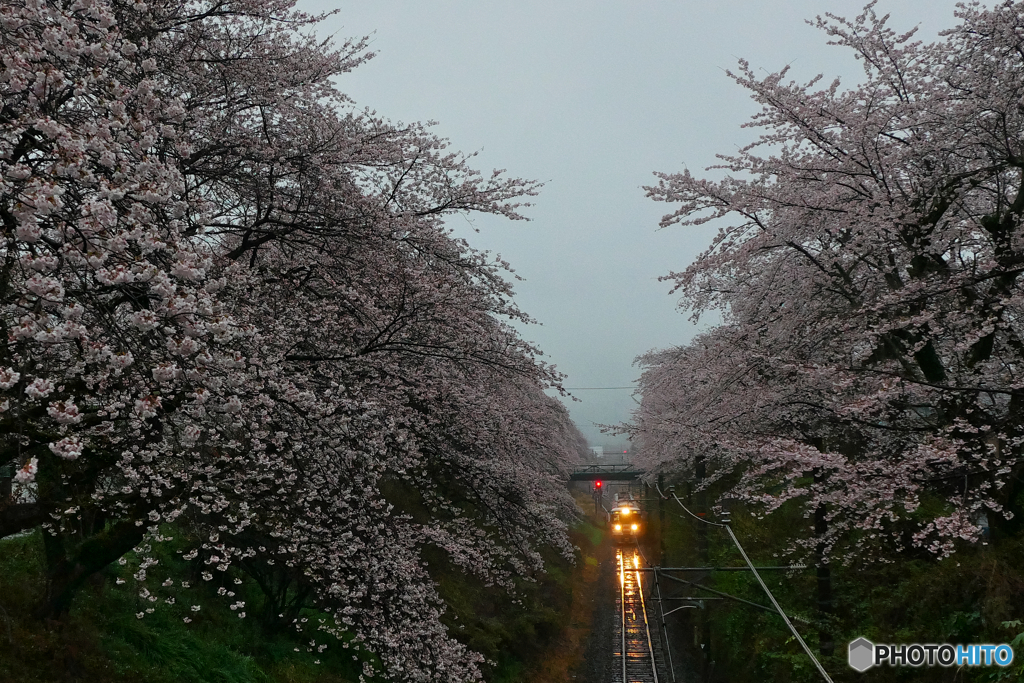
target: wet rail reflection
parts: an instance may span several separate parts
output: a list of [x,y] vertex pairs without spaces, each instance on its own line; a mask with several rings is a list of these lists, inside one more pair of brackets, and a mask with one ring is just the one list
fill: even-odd
[[617,552],[617,563],[620,588],[618,600],[619,616],[616,642],[618,650],[615,655],[620,661],[621,666],[616,670],[615,683],[659,683],[654,654],[654,648],[647,616],[640,569],[641,561],[639,551],[619,548]]

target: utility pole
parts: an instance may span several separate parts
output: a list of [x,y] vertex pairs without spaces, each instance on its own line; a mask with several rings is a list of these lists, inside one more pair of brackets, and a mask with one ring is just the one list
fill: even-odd
[[0,504],[7,504],[13,496],[13,488],[14,466],[5,466],[0,468]]
[[[697,527],[708,526],[723,528],[742,557],[748,569],[760,585],[776,611],[786,624],[790,631],[812,661],[826,683],[833,683],[831,678],[785,613],[757,570],[787,570],[805,568],[801,565],[785,567],[770,566],[766,567],[755,567],[739,542],[731,527],[731,515],[729,510],[723,510],[720,521],[715,522],[705,518],[705,514],[691,512],[674,493],[674,487],[669,487],[669,493],[690,517],[702,524]],[[771,610],[765,606],[726,594],[701,584],[671,576],[668,572],[675,571],[682,572],[731,571],[740,570],[740,567],[654,567],[651,571],[663,573],[665,577],[707,592],[714,593],[723,598],[744,602],[757,608]],[[703,680],[708,683],[714,668],[714,660],[710,658],[710,629],[702,628],[702,637],[701,648],[705,653]],[[831,598],[830,583],[826,581],[827,593],[818,595],[823,599],[821,603],[831,609]],[[825,507],[821,506],[815,511],[820,513],[820,517],[816,514],[816,524],[827,522]],[[818,567],[823,567],[827,572],[818,574],[819,578],[830,579],[829,568],[820,561]],[[701,614],[702,626],[706,627],[709,623],[703,608]],[[703,459],[699,457],[695,464],[700,466],[698,471],[704,474]],[[831,641],[831,635],[827,634],[826,640]],[[689,597],[680,600],[697,600]],[[659,601],[665,600],[659,594]],[[824,628],[830,630],[827,623]],[[706,499],[706,494],[699,497]],[[795,617],[799,621],[805,621]]]
[[665,487],[663,474],[658,474],[658,489],[659,493],[658,500],[659,540],[659,558],[660,565],[664,566],[668,564],[666,556],[666,544],[665,537],[666,533],[665,518],[665,498],[660,493]]
[[[710,683],[710,678],[712,671],[711,632],[711,622],[708,610],[701,608],[698,612],[701,651],[703,656],[702,663],[702,677],[706,683]],[[709,548],[708,527],[704,524],[699,524],[696,529],[698,554],[700,564],[706,567],[709,563]],[[706,462],[704,456],[700,454],[695,457],[695,487],[700,489],[706,477]],[[700,490],[697,494],[697,508],[701,510],[707,510],[707,491]]]
[[833,683],[831,678],[814,655],[781,607],[761,577],[739,542],[731,527],[731,515],[727,512],[723,516],[722,523],[718,526],[723,526],[748,567],[763,590],[796,639],[812,661],[826,682]]
[[834,640],[831,631],[831,620],[833,609],[830,568],[824,557],[825,542],[824,538],[828,529],[825,503],[819,503],[815,510],[815,533],[819,540],[816,549],[816,567],[819,646],[821,656],[831,656],[834,652]]

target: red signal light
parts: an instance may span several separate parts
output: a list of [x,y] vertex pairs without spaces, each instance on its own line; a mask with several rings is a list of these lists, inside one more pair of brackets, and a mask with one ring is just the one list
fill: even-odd
[[596,488],[600,489],[602,486],[602,481],[598,480],[597,480],[595,484]]

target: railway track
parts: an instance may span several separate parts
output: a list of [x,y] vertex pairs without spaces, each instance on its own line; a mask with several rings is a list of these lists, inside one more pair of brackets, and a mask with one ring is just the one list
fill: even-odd
[[655,648],[648,620],[640,570],[641,562],[639,553],[634,550],[625,550],[620,548],[616,552],[620,588],[617,603],[619,617],[616,632],[616,646],[618,650],[615,654],[621,666],[616,667],[612,683],[660,683],[655,656]]

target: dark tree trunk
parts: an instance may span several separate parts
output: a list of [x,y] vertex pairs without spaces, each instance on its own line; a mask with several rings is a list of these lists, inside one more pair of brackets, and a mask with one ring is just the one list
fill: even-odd
[[48,570],[46,594],[35,615],[40,618],[54,618],[62,616],[67,612],[78,589],[93,575],[100,571],[139,544],[144,536],[145,528],[129,522],[120,522],[105,529],[87,539],[69,553],[64,538],[44,531],[44,547]]
[[0,539],[38,526],[48,519],[42,506],[37,503],[26,503],[10,504],[8,499],[0,500]]

